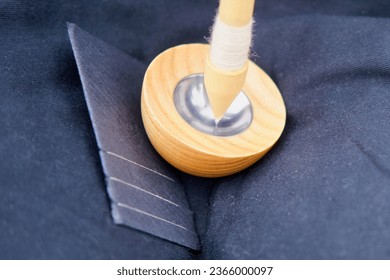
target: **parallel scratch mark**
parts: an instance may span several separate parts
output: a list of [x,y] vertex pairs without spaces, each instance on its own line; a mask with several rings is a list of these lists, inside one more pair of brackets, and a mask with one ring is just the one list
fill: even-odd
[[180,228],[191,232],[195,234],[196,233],[192,231],[185,227],[170,221],[160,217],[154,215],[141,210],[130,206],[122,203],[118,203],[116,204],[120,207],[134,211],[156,219],[162,221]]
[[152,172],[165,178],[171,181],[175,182],[175,180],[155,170],[149,168],[133,161],[115,153],[108,151],[102,151],[108,154],[116,157],[138,166]]
[[143,189],[142,188],[135,185],[134,185],[122,180],[115,177],[108,176],[108,177],[110,180],[118,182],[141,191],[153,196],[159,199],[167,202],[177,207],[179,207],[181,206],[173,202],[172,201],[162,197],[158,195]]

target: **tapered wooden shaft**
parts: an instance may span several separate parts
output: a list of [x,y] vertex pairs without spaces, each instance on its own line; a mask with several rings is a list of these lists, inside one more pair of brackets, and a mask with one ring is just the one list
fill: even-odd
[[[242,89],[246,78],[248,67],[248,61],[238,69],[223,69],[214,63],[213,58],[209,56],[206,61],[205,74],[205,85],[213,112],[216,119],[221,118],[234,100],[237,95]],[[225,25],[235,28],[246,26],[251,23],[254,9],[255,0],[221,0],[217,17]],[[229,38],[233,40],[235,38]]]

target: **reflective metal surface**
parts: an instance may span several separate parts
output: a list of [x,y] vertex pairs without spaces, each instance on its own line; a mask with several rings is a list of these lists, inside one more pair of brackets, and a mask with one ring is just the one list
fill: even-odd
[[186,77],[179,82],[174,91],[174,102],[176,109],[186,122],[196,129],[204,133],[216,136],[231,136],[236,135],[246,130],[250,125],[253,119],[253,110],[250,102],[245,93],[241,91],[223,116],[219,121],[215,119],[210,105],[204,84],[203,74],[195,74]]

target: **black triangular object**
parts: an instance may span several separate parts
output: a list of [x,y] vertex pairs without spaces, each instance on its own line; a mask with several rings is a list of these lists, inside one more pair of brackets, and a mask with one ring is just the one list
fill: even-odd
[[186,199],[184,187],[179,183],[174,170],[164,162],[154,150],[149,141],[143,128],[140,110],[140,98],[142,79],[141,73],[146,69],[145,65],[94,37],[73,24],[68,24],[68,31],[79,71],[92,123],[100,152],[104,172],[106,177],[108,194],[111,200],[112,213],[115,223],[129,226],[193,249],[199,249],[198,235],[195,231],[193,216]]

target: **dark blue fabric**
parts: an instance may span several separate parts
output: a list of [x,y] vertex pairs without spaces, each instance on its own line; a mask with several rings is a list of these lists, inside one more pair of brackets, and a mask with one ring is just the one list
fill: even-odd
[[209,258],[314,259],[361,259],[390,258],[390,48],[390,20],[381,18],[319,15],[304,15],[297,17],[279,18],[266,20],[258,19],[254,45],[259,57],[257,61],[274,79],[284,96],[288,113],[286,130],[278,144],[266,157],[253,167],[233,177],[219,181],[211,199],[210,213],[204,247],[204,257]]
[[169,47],[188,42],[204,42],[218,1],[143,0],[89,1],[21,1],[0,2],[0,154],[0,258],[191,258],[330,259],[390,259],[390,94],[390,3],[385,0],[312,1],[258,0],[256,5],[255,60],[275,81],[283,94],[288,112],[287,127],[281,139],[272,151],[256,165],[237,175],[216,180],[203,180],[179,173],[196,217],[197,228],[202,237],[202,251],[195,256],[185,248],[134,230],[113,225],[96,143],[66,30],[66,21],[73,22],[146,65],[159,53]]

